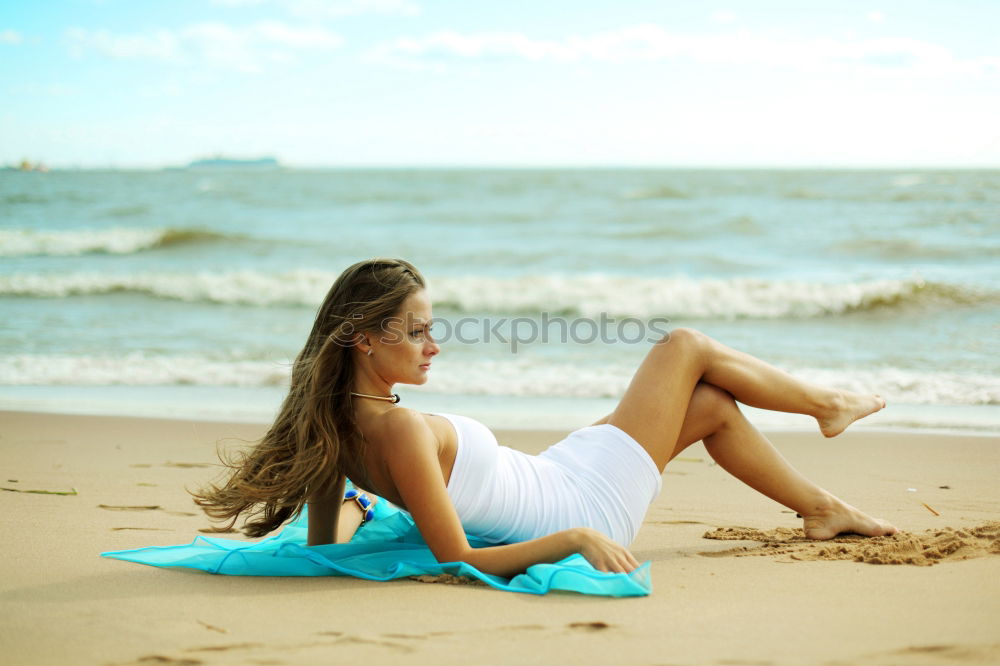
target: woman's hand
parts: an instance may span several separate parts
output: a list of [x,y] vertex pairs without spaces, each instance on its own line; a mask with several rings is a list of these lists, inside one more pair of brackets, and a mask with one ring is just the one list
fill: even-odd
[[629,550],[601,533],[590,528],[577,528],[570,531],[578,552],[595,568],[600,571],[618,573],[627,573],[632,571],[640,565]]

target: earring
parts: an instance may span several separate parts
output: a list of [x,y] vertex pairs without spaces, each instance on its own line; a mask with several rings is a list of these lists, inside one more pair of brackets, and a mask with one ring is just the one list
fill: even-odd
[[370,349],[367,352],[368,357],[373,355],[373,351],[374,350]]

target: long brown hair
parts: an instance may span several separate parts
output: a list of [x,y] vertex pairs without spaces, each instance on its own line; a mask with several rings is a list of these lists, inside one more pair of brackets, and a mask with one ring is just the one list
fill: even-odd
[[219,531],[231,530],[242,513],[248,516],[241,530],[250,537],[264,536],[298,513],[309,498],[329,493],[346,469],[362,469],[363,441],[354,418],[349,394],[355,377],[351,349],[360,333],[381,331],[386,320],[399,314],[406,297],[425,286],[424,279],[413,265],[401,259],[374,259],[350,265],[336,280],[321,306],[305,345],[294,362],[289,390],[277,417],[265,435],[252,449],[220,457],[229,470],[225,481],[192,493],[194,500],[212,520],[229,520]]

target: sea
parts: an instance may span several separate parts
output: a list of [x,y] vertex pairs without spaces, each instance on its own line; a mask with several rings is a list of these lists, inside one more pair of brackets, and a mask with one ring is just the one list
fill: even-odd
[[[354,262],[375,257],[401,257],[415,264],[428,280],[441,351],[424,386],[397,386],[406,407],[469,414],[496,428],[576,428],[611,412],[643,358],[665,332],[691,326],[803,378],[827,386],[882,394],[890,406],[858,427],[1000,433],[1000,170],[378,169],[210,168],[205,169],[0,171],[0,409],[269,422],[286,394],[290,366],[311,327],[316,309],[339,272]],[[752,421],[765,428],[815,428],[809,417],[746,409]]]

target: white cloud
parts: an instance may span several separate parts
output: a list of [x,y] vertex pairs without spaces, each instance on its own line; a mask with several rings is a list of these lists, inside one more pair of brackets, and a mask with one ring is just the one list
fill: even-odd
[[714,22],[727,24],[737,22],[737,16],[733,11],[723,9],[719,10],[713,11],[709,18]]
[[136,90],[139,97],[156,99],[163,98],[176,98],[184,95],[184,88],[177,82],[152,82],[140,85]]
[[14,45],[22,43],[23,39],[22,35],[17,31],[10,29],[6,29],[0,32],[0,44],[9,44]]
[[97,30],[91,31],[80,28],[68,28],[65,35],[69,40],[72,53],[77,56],[82,55],[89,48],[115,58],[146,58],[162,60],[177,60],[180,56],[180,45],[178,36],[170,30],[159,30],[145,34],[115,35],[106,30]]
[[90,49],[114,58],[131,59],[148,59],[187,64],[206,64],[221,68],[252,72],[261,71],[267,63],[282,63],[295,61],[297,51],[309,50],[319,51],[336,49],[343,45],[343,39],[325,28],[314,26],[290,26],[280,22],[264,21],[240,27],[217,22],[206,22],[191,25],[176,31],[164,29],[138,34],[114,34],[106,30],[89,31],[81,28],[70,28],[66,32],[72,54],[79,56]]
[[268,2],[268,0],[211,0],[211,4],[222,6],[234,8],[234,7],[257,6]]
[[421,7],[411,0],[283,0],[293,15],[306,18],[333,18],[342,16],[368,14],[377,14],[399,16],[415,16],[421,13]]
[[870,11],[866,16],[869,21],[875,23],[883,23],[885,19],[884,13],[880,11]]
[[756,34],[744,29],[722,33],[696,34],[671,33],[656,24],[640,24],[583,36],[572,36],[559,39],[534,39],[517,32],[460,33],[452,31],[439,31],[423,37],[406,37],[377,45],[368,55],[374,59],[394,63],[418,60],[450,58],[466,59],[513,58],[536,61],[568,62],[591,61],[617,63],[666,61],[671,60],[719,64],[744,65],[752,64],[814,72],[867,70],[873,72],[930,75],[991,72],[1000,67],[1000,59],[993,57],[959,60],[945,46],[910,38],[839,39],[822,37],[800,39]]
[[387,50],[387,54],[414,56],[453,55],[458,57],[471,58],[510,56],[532,60],[547,60],[566,61],[579,59],[580,51],[569,44],[550,41],[532,40],[520,33],[508,32],[489,32],[470,35],[465,35],[451,31],[440,31],[422,39],[402,38],[393,43]]
[[421,14],[421,7],[411,0],[212,0],[212,4],[234,8],[259,5],[269,3],[282,7],[292,15],[302,18],[318,19],[367,14],[376,14],[402,16],[413,16]]
[[79,95],[81,91],[79,88],[69,85],[61,83],[52,83],[44,84],[36,82],[26,82],[17,85],[13,85],[7,88],[7,92],[13,95],[64,97],[69,96]]

